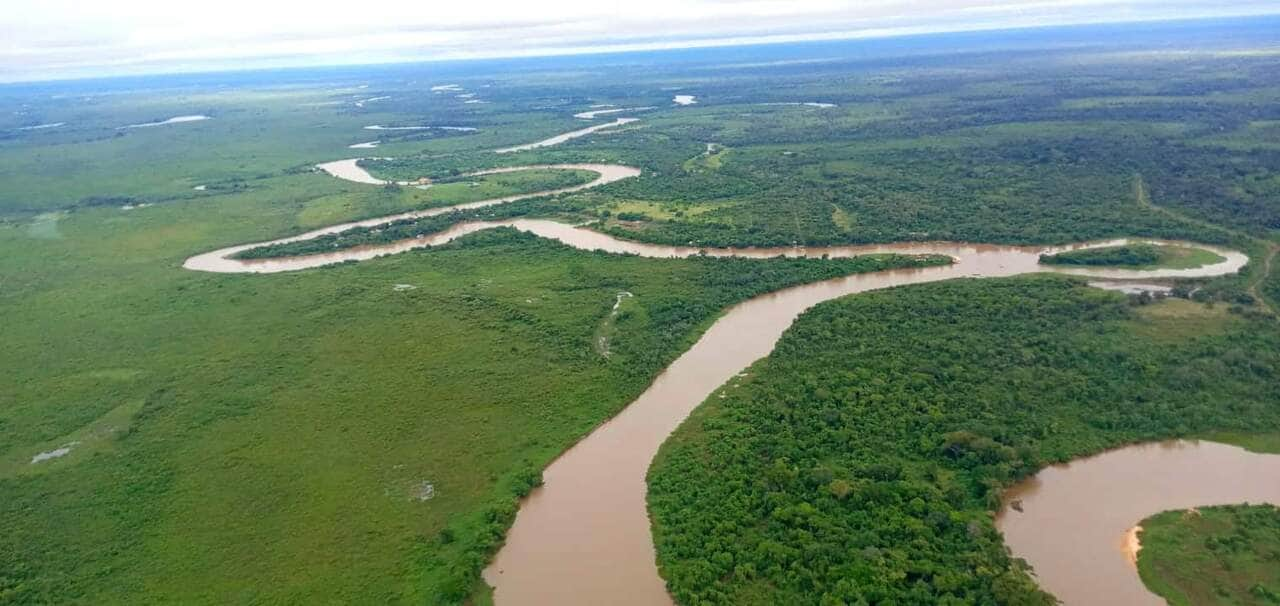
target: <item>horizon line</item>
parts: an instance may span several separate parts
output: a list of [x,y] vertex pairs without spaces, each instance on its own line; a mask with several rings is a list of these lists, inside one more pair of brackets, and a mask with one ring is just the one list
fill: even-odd
[[[397,60],[304,63],[265,65],[239,68],[226,66],[202,68],[141,70],[133,73],[46,78],[26,78],[6,79],[0,75],[0,87],[141,78],[234,74],[276,71],[300,71],[333,68],[370,68],[424,64],[474,63],[506,59],[530,59],[656,52],[760,46],[783,46],[815,42],[866,41],[902,38],[921,38],[951,34],[1028,31],[1055,29],[1082,29],[1090,27],[1146,25],[1236,21],[1258,18],[1280,18],[1280,7],[1257,12],[1213,16],[1165,17],[1142,19],[1076,21],[1057,23],[1027,24],[970,24],[949,28],[910,26],[875,28],[829,32],[697,38],[666,42],[646,42],[537,48],[524,51],[408,58]],[[290,60],[304,60],[306,56],[295,56]]]

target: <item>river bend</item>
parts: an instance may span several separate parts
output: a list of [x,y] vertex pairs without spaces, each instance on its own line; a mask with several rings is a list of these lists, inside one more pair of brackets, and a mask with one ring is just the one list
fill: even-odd
[[1256,454],[1235,446],[1203,441],[1178,440],[1125,447],[1050,467],[1007,491],[997,524],[1014,556],[1025,559],[1033,566],[1038,583],[1069,606],[1162,606],[1167,602],[1145,588],[1126,550],[1129,530],[1142,519],[1163,511],[1250,502],[1280,504],[1280,455]]
[[[582,249],[659,258],[677,258],[698,254],[760,258],[779,256],[841,257],[881,253],[947,255],[954,260],[949,266],[891,270],[862,274],[791,287],[745,301],[728,309],[689,349],[659,375],[637,399],[555,460],[544,472],[544,483],[524,500],[506,542],[484,574],[498,604],[565,605],[573,604],[664,605],[672,603],[657,572],[645,498],[647,469],[663,440],[712,392],[771,351],[782,334],[803,311],[820,302],[864,291],[957,278],[1003,277],[1036,272],[1049,272],[1118,280],[1211,276],[1237,272],[1249,260],[1240,252],[1199,245],[1225,257],[1222,262],[1194,269],[1133,270],[1047,266],[1038,264],[1039,255],[1130,242],[1117,240],[1060,246],[1010,246],[941,242],[915,242],[859,246],[716,249],[647,244],[619,239],[587,228],[539,219],[465,222],[440,233],[397,242],[350,248],[322,254],[266,259],[233,259],[236,253],[261,246],[311,239],[357,227],[374,227],[395,221],[511,202],[529,197],[584,190],[640,175],[639,168],[600,164],[559,164],[497,169],[473,174],[552,168],[591,170],[600,175],[593,182],[568,188],[516,195],[339,224],[284,238],[229,247],[191,257],[183,265],[190,270],[225,273],[272,273],[301,270],[348,261],[358,261],[446,243],[476,231],[507,226]],[[376,179],[342,171],[360,168],[352,161],[333,175],[367,183]]]

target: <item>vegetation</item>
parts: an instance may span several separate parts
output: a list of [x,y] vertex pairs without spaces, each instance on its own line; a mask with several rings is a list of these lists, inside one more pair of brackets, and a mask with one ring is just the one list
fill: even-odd
[[[477,200],[501,197],[517,194],[565,188],[585,184],[595,179],[598,175],[590,170],[537,169],[486,175],[463,175],[449,176],[432,182],[430,193],[443,194],[435,206],[453,205]],[[391,180],[416,181],[417,177],[398,175],[389,171],[376,173]]]
[[1118,265],[1135,267],[1156,265],[1162,258],[1159,250],[1153,245],[1136,244],[1132,245],[1064,252],[1053,255],[1041,255],[1040,262],[1046,264],[1096,266],[1113,266]]
[[[0,359],[9,378],[0,398],[0,589],[6,603],[91,602],[95,603],[269,601],[455,601],[467,593],[514,511],[515,496],[528,489],[548,461],[635,396],[728,304],[791,284],[928,260],[882,258],[839,261],[694,259],[656,260],[586,253],[507,230],[478,233],[452,246],[350,265],[272,277],[198,274],[178,267],[186,255],[233,242],[272,237],[323,208],[329,220],[389,211],[379,189],[323,207],[308,188],[328,188],[335,180],[309,174],[267,180],[264,192],[223,195],[218,204],[176,203],[128,211],[110,208],[70,212],[36,236],[20,225],[0,229],[5,343]],[[592,338],[622,290],[634,293],[612,324],[609,358],[594,352]],[[32,456],[74,442],[69,455],[32,464]]]
[[[50,102],[39,119],[69,122],[66,130],[11,132],[0,144],[0,177],[7,183],[0,209],[20,213],[208,197],[190,189],[203,184],[213,193],[260,186],[263,179],[347,154],[347,143],[379,139],[378,159],[364,162],[376,173],[400,179],[445,179],[479,169],[536,162],[603,161],[639,165],[646,175],[599,191],[578,193],[526,213],[602,221],[601,229],[636,240],[712,246],[854,243],[930,239],[1042,244],[1137,235],[1227,244],[1231,235],[1185,218],[1208,221],[1262,237],[1280,224],[1279,148],[1272,141],[1280,115],[1274,103],[1274,57],[1213,54],[1123,62],[1107,55],[1076,50],[1045,53],[1065,64],[1090,63],[1084,73],[1020,53],[953,54],[873,63],[849,59],[805,66],[727,70],[712,80],[679,66],[618,68],[547,85],[548,71],[526,74],[499,72],[456,79],[494,103],[475,105],[387,80],[376,85],[390,99],[356,109],[350,102],[353,89],[240,90],[187,97],[132,92],[81,107],[71,101]],[[691,79],[700,82],[702,105],[644,113],[640,123],[549,148],[500,156],[490,150],[582,127],[572,112],[601,101],[666,105],[662,86]],[[209,113],[214,120],[158,129],[113,130],[121,120],[142,120],[166,113]],[[473,127],[478,131],[367,131],[368,124],[442,124]],[[837,105],[829,108],[764,105],[799,97],[824,98]],[[1145,197],[1174,216],[1134,200],[1133,175],[1143,176]],[[412,208],[440,204],[425,193],[406,191]],[[145,174],[128,176],[121,159],[154,167]],[[1247,30],[1238,26],[1230,33],[1242,43],[1249,41]]]
[[358,246],[384,244],[437,233],[459,223],[478,220],[491,220],[519,216],[526,213],[528,208],[536,208],[551,198],[541,196],[529,202],[474,209],[453,210],[439,214],[418,218],[396,220],[374,228],[354,228],[333,234],[329,234],[305,240],[273,244],[249,249],[236,254],[234,258],[255,259],[308,255]]
[[[469,179],[474,170],[532,164],[612,161],[642,168],[643,175],[601,188],[356,231],[254,254],[295,254],[428,234],[464,220],[549,216],[640,241],[711,246],[830,244],[937,239],[1039,244],[1122,237],[1186,239],[1247,249],[1254,260],[1246,275],[1177,285],[1183,299],[1144,306],[1053,278],[948,285],[875,294],[820,308],[787,336],[768,381],[805,395],[794,402],[750,382],[688,423],[654,476],[662,562],[681,600],[808,601],[867,589],[867,596],[1037,597],[1027,578],[1007,561],[984,513],[999,485],[1048,463],[1130,439],[1225,430],[1244,441],[1273,426],[1276,332],[1262,297],[1280,303],[1280,270],[1273,270],[1280,215],[1277,55],[1250,51],[1274,46],[1275,18],[1124,30],[1045,30],[1038,49],[1016,34],[916,38],[633,55],[97,80],[0,86],[0,368],[0,603],[462,602],[481,587],[475,576],[543,464],[626,403],[731,302],[790,284],[925,260],[654,260],[583,253],[500,229],[445,246],[351,265],[269,276],[201,274],[180,269],[188,255],[359,219],[583,182],[591,174],[533,171]],[[551,147],[504,155],[491,151],[582,128],[572,115],[598,103],[657,107],[638,122]],[[435,180],[432,188],[355,185],[317,172],[315,164],[358,155],[377,176]],[[736,460],[714,479],[682,488],[662,478],[697,477],[738,443],[755,476]],[[207,121],[122,130],[118,126],[202,113]],[[670,87],[698,94],[698,106],[673,107]],[[612,322],[603,323],[620,290],[632,292]],[[817,438],[819,422],[840,433],[835,448]],[[430,88],[449,81],[483,104]],[[373,130],[373,126],[457,126],[474,129]],[[812,360],[786,346],[829,348]],[[733,438],[700,447],[697,432]],[[32,464],[31,459],[71,445],[66,455]],[[608,333],[608,357],[594,348],[593,337]],[[751,555],[720,538],[738,532]],[[704,526],[723,514],[741,526]],[[738,400],[759,389],[764,407]],[[821,407],[816,415],[791,414],[800,405]],[[834,106],[768,105],[814,100]]]
[[[1280,429],[1280,338],[1269,320],[1252,320],[1181,299],[1134,307],[1124,296],[1088,288],[1069,278],[1039,276],[1011,279],[960,280],[863,294],[823,304],[804,314],[740,387],[727,386],[709,400],[667,442],[650,472],[650,504],[661,571],[678,602],[686,604],[971,603],[1034,604],[1049,602],[1018,563],[1010,559],[991,522],[1002,488],[1047,465],[1127,443],[1216,431],[1259,432]],[[1196,316],[1203,318],[1194,332],[1173,330]]]
[[1179,269],[1194,268],[1221,262],[1224,258],[1205,249],[1179,246],[1168,246],[1140,243],[1136,244],[1069,251],[1050,255],[1041,255],[1040,260],[1041,264],[1092,266],[1123,266],[1136,269],[1155,268],[1159,267]]
[[1167,511],[1142,521],[1140,537],[1142,547],[1138,555],[1139,572],[1147,586],[1174,606],[1207,605],[1268,605],[1280,603],[1280,522],[1280,509],[1272,505],[1244,506],[1204,507],[1189,511]]

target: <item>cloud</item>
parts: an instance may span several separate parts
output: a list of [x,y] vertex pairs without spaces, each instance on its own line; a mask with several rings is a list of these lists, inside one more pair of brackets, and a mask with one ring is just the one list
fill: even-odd
[[583,0],[546,0],[537,3],[482,0],[452,3],[392,0],[371,4],[325,0],[224,0],[197,7],[165,0],[122,0],[89,4],[78,0],[44,0],[0,16],[0,81],[209,69],[515,56],[868,36],[1058,24],[1280,13],[1276,0],[1240,0],[1229,5],[1207,0],[872,0],[853,2],[830,0],[649,0],[637,3],[606,3]]

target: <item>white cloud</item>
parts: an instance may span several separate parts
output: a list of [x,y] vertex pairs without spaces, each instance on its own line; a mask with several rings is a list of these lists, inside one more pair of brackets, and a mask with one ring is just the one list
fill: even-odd
[[225,0],[197,5],[169,0],[122,0],[88,3],[78,0],[44,0],[24,5],[21,10],[0,10],[0,81],[238,67],[381,62],[663,48],[776,40],[824,39],[1017,26],[1273,13],[1280,12],[1278,0],[1242,0],[1226,6],[1211,0],[868,0],[857,2],[826,0],[651,0],[625,3],[579,0],[434,2],[419,0],[392,0],[375,3],[287,0]]

